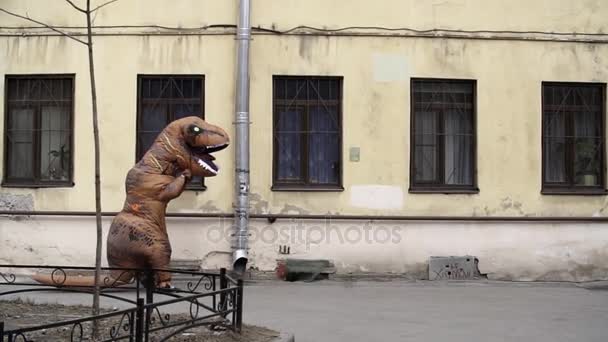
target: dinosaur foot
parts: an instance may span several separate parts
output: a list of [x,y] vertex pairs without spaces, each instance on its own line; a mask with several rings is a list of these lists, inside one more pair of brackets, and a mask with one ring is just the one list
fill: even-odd
[[168,281],[164,282],[160,282],[157,286],[157,288],[162,289],[175,289],[175,287],[171,285],[171,282],[167,282]]

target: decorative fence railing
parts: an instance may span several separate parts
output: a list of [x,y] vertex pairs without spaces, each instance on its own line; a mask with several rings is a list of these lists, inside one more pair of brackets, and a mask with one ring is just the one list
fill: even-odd
[[[165,341],[176,335],[200,326],[207,326],[240,332],[242,324],[243,300],[243,281],[231,278],[223,268],[217,273],[176,270],[102,268],[103,275],[100,279],[100,297],[127,303],[127,309],[45,324],[14,327],[10,321],[4,322],[0,321],[0,342],[28,342],[43,334],[50,337],[55,333],[64,335],[64,340],[75,341],[86,341],[91,339],[93,321],[97,321],[101,329],[98,335],[101,341],[133,341],[138,342]],[[70,279],[76,279],[84,273],[92,276],[95,268],[90,267],[21,265],[0,265],[0,300],[14,298],[34,292],[52,292],[93,294],[93,286],[72,286]],[[167,272],[177,279],[174,284],[184,284],[183,288],[176,287],[170,289],[156,288],[154,280],[159,272]],[[51,285],[35,282],[27,274],[46,274]],[[112,272],[123,275],[128,272],[133,278],[127,282],[120,282],[108,275]],[[187,313],[173,316],[164,309],[171,309],[171,306],[183,309],[187,306]]]

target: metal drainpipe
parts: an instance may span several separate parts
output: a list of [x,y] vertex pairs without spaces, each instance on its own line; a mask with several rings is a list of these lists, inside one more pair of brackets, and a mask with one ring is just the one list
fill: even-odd
[[240,0],[238,25],[236,34],[237,48],[237,68],[235,110],[236,141],[235,172],[235,228],[233,244],[233,270],[241,274],[245,271],[248,258],[248,232],[249,210],[249,128],[250,121],[249,114],[249,47],[251,36],[250,11],[250,0]]

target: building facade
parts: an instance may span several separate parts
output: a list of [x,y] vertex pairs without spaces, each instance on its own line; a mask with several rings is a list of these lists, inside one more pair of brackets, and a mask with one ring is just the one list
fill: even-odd
[[[608,229],[606,186],[606,86],[608,71],[608,5],[600,0],[568,1],[511,1],[457,0],[441,1],[387,0],[376,1],[254,0],[252,9],[251,74],[251,213],[249,267],[271,271],[288,247],[290,257],[333,259],[339,272],[405,273],[424,279],[429,256],[474,255],[479,259],[480,271],[492,279],[582,281],[608,278]],[[196,1],[120,0],[95,12],[94,44],[100,124],[103,211],[114,212],[123,208],[125,174],[166,123],[184,115],[200,115],[234,135],[234,110],[237,1],[215,0]],[[92,118],[86,46],[26,20],[0,13],[0,76],[2,179],[0,198],[4,210],[87,212],[94,211]],[[170,213],[213,213],[219,217],[167,219],[175,258],[199,260],[205,269],[231,264],[231,220],[222,214],[233,212],[234,148],[216,154],[222,169],[218,177],[193,181],[188,191],[170,204]],[[94,217],[65,216],[7,216],[0,218],[0,263],[92,264],[94,257]],[[84,40],[86,18],[63,1],[1,0],[0,8],[37,19]],[[257,214],[280,214],[280,219],[255,218]]]

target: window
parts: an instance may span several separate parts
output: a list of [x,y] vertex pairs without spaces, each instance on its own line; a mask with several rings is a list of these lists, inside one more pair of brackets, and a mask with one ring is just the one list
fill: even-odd
[[542,139],[543,168],[542,172],[543,188],[543,193],[551,193],[594,192],[603,193],[604,187],[604,141],[605,137],[604,124],[606,86],[598,84],[563,83],[542,83],[543,128]]
[[7,76],[5,84],[6,93],[5,140],[4,186],[29,187],[72,186],[72,132],[74,77],[70,76],[49,75],[47,76]]
[[412,115],[411,130],[411,149],[410,192],[451,192],[462,193],[477,192],[476,183],[475,114],[475,81],[424,79],[414,79],[411,86]]
[[341,151],[342,77],[311,77],[275,76],[273,80],[274,116],[273,123],[274,137],[273,190],[341,190]]
[[[204,119],[204,76],[150,76],[139,75],[138,80],[138,112],[136,157],[138,162],[150,147],[160,132],[171,122],[177,119],[189,116],[199,116]],[[204,180],[200,177],[193,177],[186,189],[205,190]]]

